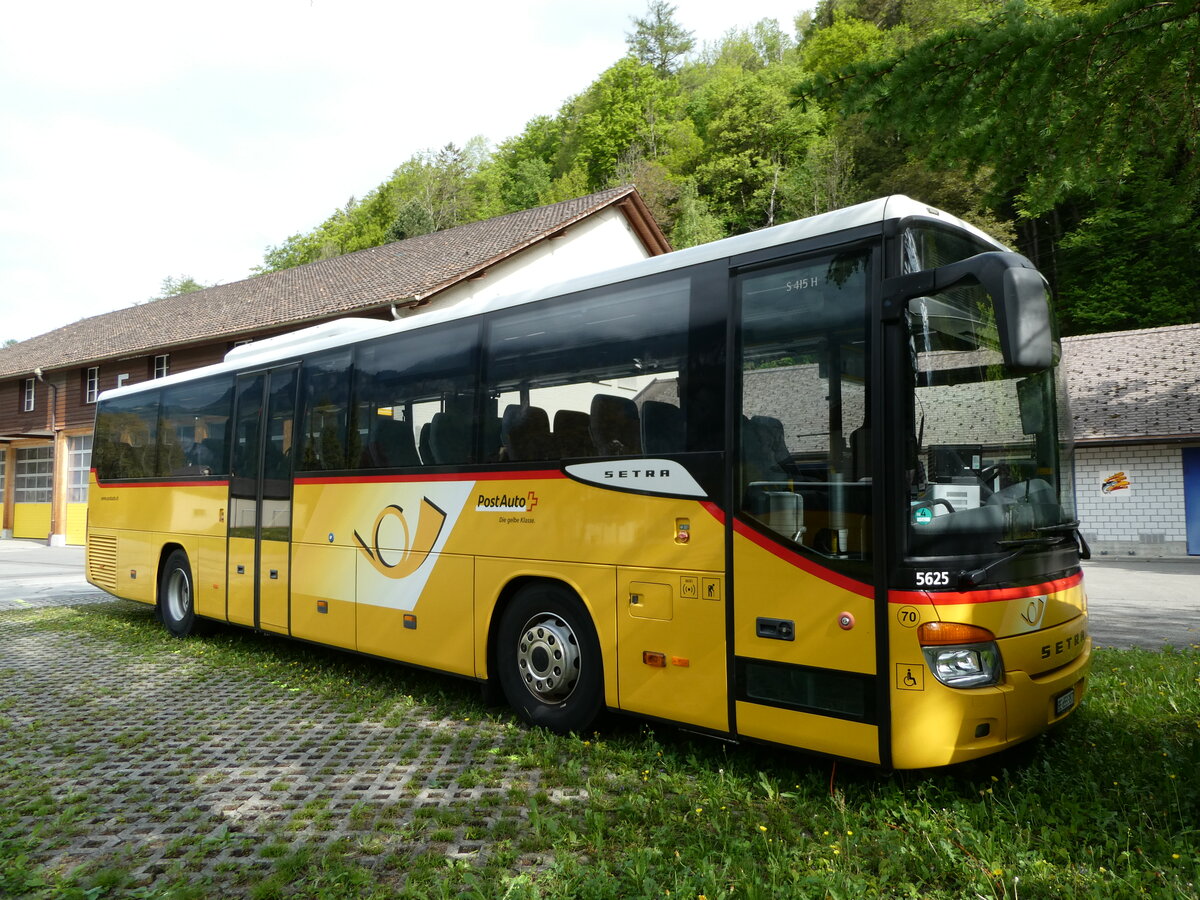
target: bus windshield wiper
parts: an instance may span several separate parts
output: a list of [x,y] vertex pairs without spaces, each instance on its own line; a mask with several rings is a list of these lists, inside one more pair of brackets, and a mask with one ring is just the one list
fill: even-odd
[[1034,527],[1033,531],[1041,533],[1072,532],[1078,530],[1080,523],[1077,519],[1070,521],[1053,525]]
[[997,541],[996,544],[1003,549],[1016,548],[1013,552],[980,568],[972,570],[962,570],[959,574],[958,582],[960,590],[972,588],[984,583],[993,570],[1014,560],[1030,550],[1039,547],[1048,547],[1060,542],[1061,538],[1048,536],[1029,538]]
[[1043,526],[1039,528],[1033,528],[1034,532],[1045,532],[1046,534],[1065,533],[1069,532],[1075,540],[1075,546],[1079,548],[1079,559],[1092,559],[1092,548],[1087,545],[1087,541],[1079,528],[1079,520],[1076,518],[1069,522],[1061,522],[1053,526]]
[[1080,523],[1077,519],[1055,525],[1038,527],[1033,530],[1037,532],[1053,533],[1060,532],[1070,532],[1076,542],[1081,560],[1091,560],[1091,554],[1090,547],[1079,528]]
[[1015,539],[1001,540],[996,541],[997,546],[1002,549],[1017,548],[1025,549],[1042,546],[1042,547],[1049,546],[1060,542],[1063,538],[1059,536],[1046,535],[1037,537]]

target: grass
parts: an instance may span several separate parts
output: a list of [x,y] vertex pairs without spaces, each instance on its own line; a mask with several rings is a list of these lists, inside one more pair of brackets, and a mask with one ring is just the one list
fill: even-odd
[[[929,772],[891,774],[764,748],[732,746],[622,719],[607,719],[593,735],[565,738],[512,726],[505,712],[484,708],[473,685],[285,641],[224,629],[198,640],[172,640],[141,607],[113,606],[6,613],[5,620],[59,635],[102,642],[121,665],[167,660],[200,691],[220,691],[222,679],[237,675],[338,711],[348,732],[358,723],[385,723],[396,730],[395,761],[403,764],[420,716],[466,723],[461,731],[436,731],[428,746],[453,747],[463,773],[456,785],[495,787],[474,805],[434,809],[359,804],[342,820],[317,805],[300,811],[294,825],[349,822],[371,829],[350,839],[309,845],[287,830],[258,836],[232,834],[212,846],[180,840],[181,868],[144,885],[118,859],[55,870],[43,865],[44,848],[66,840],[97,798],[63,790],[4,765],[19,741],[37,740],[38,728],[15,730],[0,690],[0,896],[41,898],[190,897],[223,893],[254,898],[419,897],[493,898],[638,897],[707,898],[1019,898],[1200,897],[1200,653],[1097,650],[1087,701],[1065,726],[1017,750],[976,763]],[[257,870],[235,867],[199,882],[189,874],[205,857],[239,841],[260,844]],[[460,830],[489,847],[477,860],[457,858],[438,850]],[[468,746],[479,722],[504,736],[499,742]],[[149,725],[129,732],[134,750],[155,739]],[[418,853],[388,852],[397,836],[420,842]],[[512,773],[528,773],[528,782],[512,783]]]

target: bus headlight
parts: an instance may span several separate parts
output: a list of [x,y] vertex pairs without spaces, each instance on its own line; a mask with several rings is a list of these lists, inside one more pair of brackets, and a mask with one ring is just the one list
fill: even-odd
[[999,683],[1003,674],[1000,652],[993,634],[986,629],[975,626],[952,623],[933,622],[921,625],[917,632],[924,656],[931,671],[940,682],[955,689],[993,685]]

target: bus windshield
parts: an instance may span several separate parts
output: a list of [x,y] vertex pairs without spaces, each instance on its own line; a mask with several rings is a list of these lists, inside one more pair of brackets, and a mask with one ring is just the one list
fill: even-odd
[[909,462],[909,554],[916,557],[996,553],[1018,546],[1047,546],[1072,537],[1073,492],[1069,483],[1070,428],[1061,399],[1066,395],[1057,366],[1032,374],[1017,374],[1006,365],[1000,350],[992,298],[977,284],[910,301],[907,316],[912,383],[911,430],[916,450]]

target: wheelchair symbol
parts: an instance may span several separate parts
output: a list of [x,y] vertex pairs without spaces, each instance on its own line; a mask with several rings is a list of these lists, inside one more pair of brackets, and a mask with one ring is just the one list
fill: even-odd
[[924,669],[921,665],[905,664],[896,664],[896,686],[898,690],[919,691],[924,691]]

